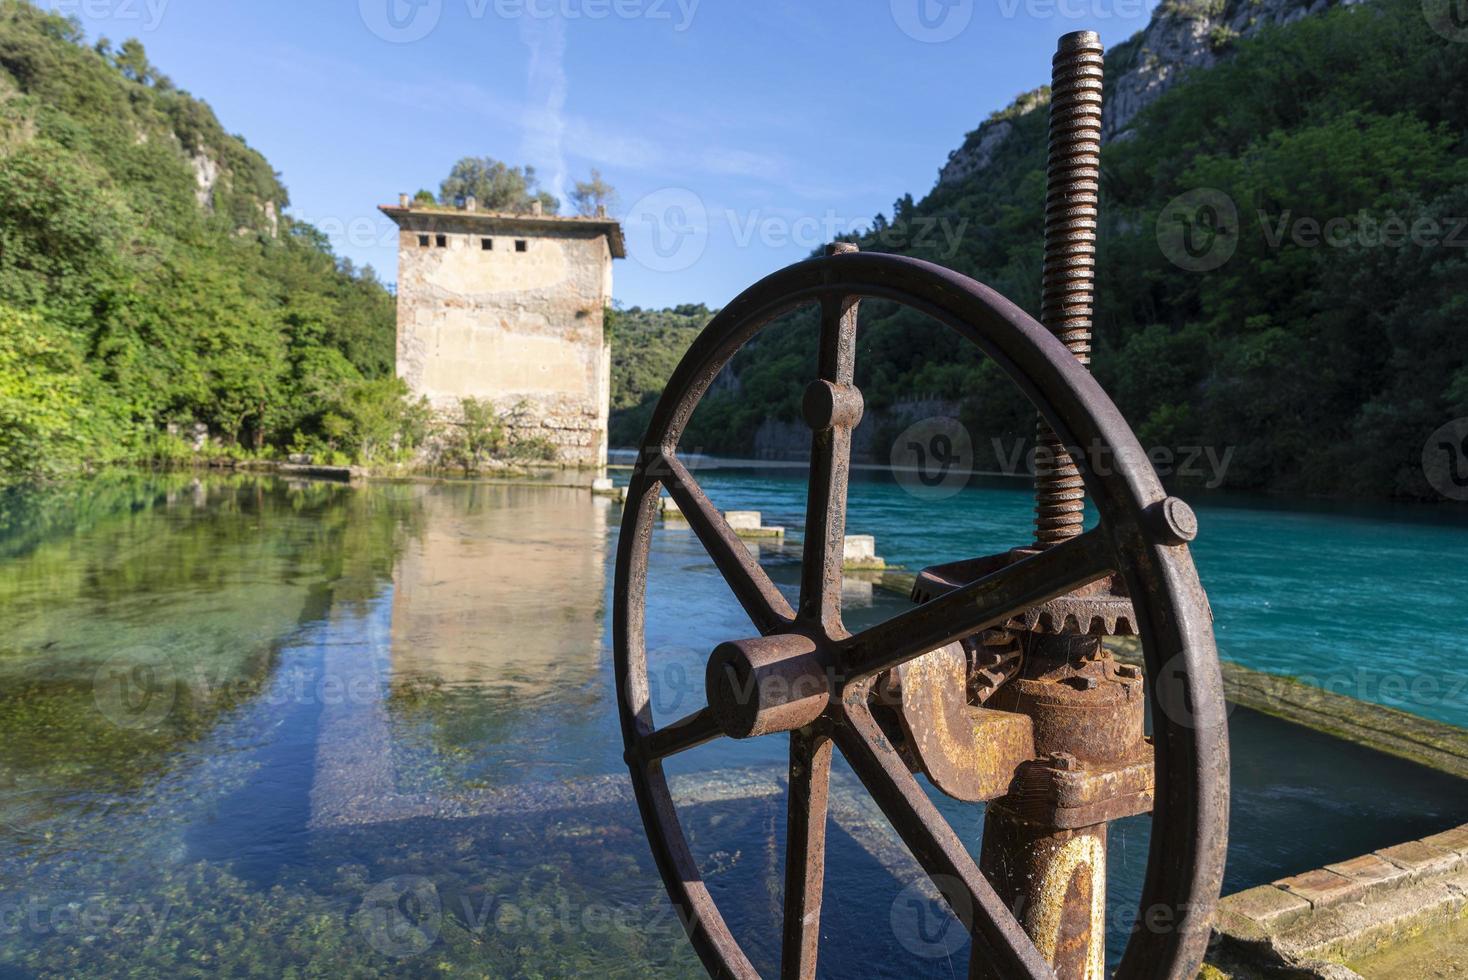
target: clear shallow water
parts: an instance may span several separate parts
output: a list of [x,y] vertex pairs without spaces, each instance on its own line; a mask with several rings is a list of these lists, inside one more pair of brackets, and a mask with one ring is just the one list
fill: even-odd
[[[698,972],[656,878],[635,812],[625,797],[606,631],[619,507],[579,491],[525,486],[378,484],[360,488],[259,479],[128,476],[4,503],[6,526],[0,550],[0,976],[233,975],[693,976]],[[1235,789],[1229,889],[1246,886],[1468,819],[1462,783],[1246,712],[1234,714]],[[1375,601],[1351,574],[1406,533],[1421,555],[1414,567],[1451,571],[1461,529],[1206,507],[1199,557],[1230,656],[1238,642],[1266,657],[1255,615],[1274,615],[1325,650],[1333,633],[1308,618],[1301,569],[1357,588],[1344,610]],[[691,844],[735,929],[767,974],[774,964],[783,840],[783,738],[712,744],[678,760]],[[914,866],[884,839],[848,775],[839,772],[826,901],[825,975],[961,976],[964,944],[907,888]],[[667,524],[656,533],[648,619],[658,717],[669,720],[701,704],[702,662],[714,643],[750,629],[688,530]],[[853,491],[852,531],[875,533],[888,560],[916,565],[1011,545],[1024,530],[1029,502],[1020,491],[975,492],[935,504],[914,501],[893,484],[862,480]],[[804,513],[799,473],[707,471],[699,475],[722,507],[755,506],[795,529]],[[1146,859],[1146,819],[1113,828],[1111,947],[1118,949]],[[1304,526],[1267,555],[1264,596],[1227,593],[1228,539],[1247,549],[1255,528]],[[850,625],[874,622],[905,608],[901,600],[853,580],[845,596]],[[794,551],[765,547],[761,557],[783,588],[795,588]],[[942,801],[962,837],[977,844],[981,813]],[[1452,634],[1441,623],[1413,638],[1418,653]],[[1298,641],[1284,655],[1310,667]],[[940,516],[964,516],[958,534]]]

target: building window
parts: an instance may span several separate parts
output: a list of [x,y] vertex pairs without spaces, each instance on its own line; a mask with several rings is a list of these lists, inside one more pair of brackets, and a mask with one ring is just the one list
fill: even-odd
[[429,236],[425,234],[421,234],[417,236],[418,238],[418,246],[424,248],[429,247],[430,242],[429,240]]
[[436,237],[436,246],[439,248],[445,248],[447,245],[447,236],[444,234],[438,234]]
[[481,238],[481,247],[483,251],[493,251],[493,238]]
[[519,253],[527,252],[528,248],[528,242],[524,240],[516,240],[515,245],[515,251]]

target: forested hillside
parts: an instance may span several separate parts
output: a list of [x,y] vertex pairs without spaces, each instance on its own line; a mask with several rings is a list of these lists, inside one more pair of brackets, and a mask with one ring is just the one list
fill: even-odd
[[638,308],[608,310],[606,326],[612,351],[612,397],[609,441],[613,445],[635,445],[643,435],[653,407],[662,387],[696,336],[716,312],[700,304],[688,304],[669,309],[658,310]]
[[90,464],[179,455],[196,423],[205,424],[222,452],[305,444],[348,449],[398,427],[406,407],[393,374],[394,302],[372,272],[336,258],[321,233],[282,214],[288,194],[263,156],[223,129],[210,108],[157,71],[138,42],[87,44],[76,24],[19,0],[0,0],[0,480],[69,472]]
[[[1422,446],[1435,428],[1468,412],[1468,46],[1450,41],[1427,23],[1418,0],[1387,0],[1280,18],[1290,22],[1239,38],[1218,17],[1239,7],[1238,23],[1248,24],[1248,5],[1172,1],[1156,16],[1205,38],[1211,67],[1197,68],[1136,115],[1103,150],[1103,214],[1099,245],[1095,370],[1148,446],[1232,448],[1227,486],[1359,496],[1432,496],[1421,471]],[[914,254],[967,272],[1037,313],[1041,262],[1047,92],[1028,94],[973,135],[925,200],[906,198],[862,240],[862,248]],[[1030,437],[1033,415],[995,368],[936,325],[878,303],[864,305],[856,379],[877,414],[916,394],[960,402],[982,467],[997,465],[992,438],[1007,446]],[[812,352],[810,319],[797,319],[739,355],[734,378],[708,396],[685,440],[716,452],[749,453],[765,418],[795,419]],[[1236,249],[1222,264],[1206,270],[1158,237],[1158,216],[1177,221],[1178,196],[1201,191],[1221,195],[1239,215]],[[1108,53],[1107,76],[1137,79],[1152,55],[1135,40]],[[963,231],[955,252],[946,249],[936,224]]]

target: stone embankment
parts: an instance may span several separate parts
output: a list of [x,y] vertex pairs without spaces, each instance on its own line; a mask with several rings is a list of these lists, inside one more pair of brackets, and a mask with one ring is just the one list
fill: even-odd
[[[1216,916],[1210,966],[1203,976],[1245,978],[1276,976],[1360,980],[1364,975],[1351,967],[1361,965],[1367,978],[1411,978],[1458,975],[1445,957],[1457,949],[1457,968],[1461,970],[1468,939],[1468,824],[1432,836],[1399,844],[1241,892],[1223,899]],[[1424,956],[1412,956],[1412,946],[1424,946]],[[1391,959],[1399,968],[1379,967]]]

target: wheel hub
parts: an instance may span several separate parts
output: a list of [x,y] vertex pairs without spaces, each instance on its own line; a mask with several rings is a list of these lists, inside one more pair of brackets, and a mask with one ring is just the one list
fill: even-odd
[[724,734],[737,739],[790,731],[815,723],[841,691],[833,649],[802,633],[787,633],[722,643],[711,653],[706,669],[705,686],[709,706]]

